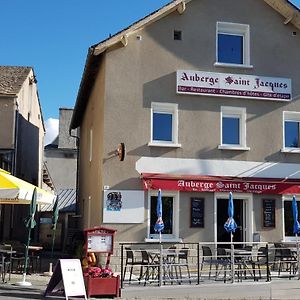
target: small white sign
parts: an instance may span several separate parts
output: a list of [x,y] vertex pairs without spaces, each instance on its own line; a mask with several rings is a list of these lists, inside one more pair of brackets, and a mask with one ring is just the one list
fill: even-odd
[[254,75],[235,74],[227,73],[219,73],[185,70],[177,70],[177,94],[189,94],[214,96],[231,97],[256,99],[265,100],[290,101],[292,100],[292,86],[291,79],[275,77],[266,77]]
[[51,296],[57,296],[63,292],[66,300],[68,300],[68,297],[78,296],[84,297],[85,300],[87,300],[86,291],[83,276],[82,270],[81,263],[79,259],[59,259],[55,267],[52,275],[46,289],[44,293],[44,297]]
[[87,241],[87,251],[90,252],[110,252],[113,250],[112,247],[112,236],[110,235],[105,236],[97,235],[89,235]]
[[64,287],[66,298],[70,296],[84,296],[86,299],[86,292],[83,277],[82,269],[81,264],[79,259],[59,259],[60,263]]

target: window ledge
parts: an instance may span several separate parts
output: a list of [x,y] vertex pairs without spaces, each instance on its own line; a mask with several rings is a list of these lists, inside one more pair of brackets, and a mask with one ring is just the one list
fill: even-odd
[[249,151],[250,149],[250,147],[237,146],[225,145],[219,145],[218,148],[220,150],[230,150],[245,151]]
[[[161,241],[162,242],[167,242],[178,243],[182,243],[182,239],[180,238],[163,238],[163,235]],[[145,238],[145,242],[152,243],[159,243],[160,241],[159,239],[155,238],[151,239],[153,238]]]
[[216,67],[222,67],[235,68],[239,68],[252,69],[253,67],[253,65],[243,64],[237,64],[225,63],[215,62],[214,65]]
[[285,148],[281,149],[281,152],[286,153],[300,153],[300,148]]
[[166,147],[177,148],[181,148],[181,144],[175,143],[171,143],[155,142],[150,142],[149,141],[148,146],[155,147]]

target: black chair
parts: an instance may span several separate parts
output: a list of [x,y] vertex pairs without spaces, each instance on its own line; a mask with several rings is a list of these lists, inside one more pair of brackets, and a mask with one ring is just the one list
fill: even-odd
[[[26,247],[24,244],[18,243],[13,246],[14,253],[11,258],[12,271],[18,273],[23,273],[24,269],[25,259],[25,255]],[[29,266],[29,255],[27,262]]]
[[128,266],[130,267],[129,280],[129,285],[131,282],[133,270],[133,267],[136,266],[140,266],[141,264],[141,260],[136,260],[134,256],[134,253],[132,249],[128,247],[125,247],[126,255],[125,267],[124,269],[123,280],[125,279],[127,267]]
[[202,246],[202,260],[200,270],[200,278],[204,266],[207,265],[209,266],[209,280],[211,277],[212,268],[214,265],[214,269],[216,273],[216,275],[215,279],[216,279],[218,274],[218,270],[219,266],[224,264],[224,261],[221,259],[216,258],[218,259],[213,258],[212,252],[209,246]]
[[189,254],[189,248],[183,247],[183,249],[182,247],[178,253],[178,261],[179,271],[181,280],[182,282],[182,268],[185,267],[186,269],[189,280],[190,285],[191,283],[191,278],[190,274],[188,258]]
[[216,262],[216,280],[221,272],[222,271],[224,272],[224,276],[223,278],[225,283],[226,281],[226,273],[228,268],[229,270],[231,266],[230,259],[230,255],[226,252],[225,248],[219,247],[221,248],[217,248],[217,258],[218,258]]
[[280,277],[280,273],[283,271],[289,272],[289,278],[291,278],[293,273],[294,274],[295,274],[297,269],[297,259],[289,248],[282,248],[284,247],[280,248],[280,258],[278,270],[278,277]]
[[178,262],[177,251],[176,246],[172,246],[168,248],[166,256],[165,255],[166,259],[164,259],[164,274],[165,278],[167,275],[171,280],[172,285],[173,283],[173,279],[179,280],[178,279],[178,268],[180,269]]
[[9,276],[9,281],[11,278],[12,258],[12,252],[13,254],[12,245],[0,244],[0,255],[1,263],[0,269],[2,280],[4,283],[7,273]]
[[[140,269],[139,284],[142,278],[144,278],[144,285],[146,285],[147,281],[149,281],[151,275],[151,278],[154,279],[155,277],[155,270],[158,270],[159,268],[159,262],[155,260],[155,257],[151,257],[147,250],[141,249],[141,258]],[[151,274],[150,273],[151,270]]]
[[[261,272],[261,267],[263,267],[262,269],[266,269],[267,275],[270,278],[271,275],[269,267],[268,251],[267,247],[260,247],[258,250],[256,259],[253,259],[252,262],[252,267],[253,271],[254,281],[257,281],[262,278]],[[258,269],[259,275],[260,276],[256,277],[256,268]]]
[[273,271],[275,271],[277,267],[277,271],[279,269],[279,265],[281,260],[281,249],[283,246],[283,244],[281,243],[274,243],[274,248],[275,248],[273,268],[272,267]]

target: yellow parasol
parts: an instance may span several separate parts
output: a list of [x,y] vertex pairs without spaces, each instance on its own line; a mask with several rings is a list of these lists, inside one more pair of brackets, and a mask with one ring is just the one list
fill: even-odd
[[33,196],[34,188],[36,188],[37,196],[37,204],[52,204],[55,198],[54,194],[37,187],[34,185],[18,178],[12,175],[8,172],[0,168],[0,204],[30,204]]

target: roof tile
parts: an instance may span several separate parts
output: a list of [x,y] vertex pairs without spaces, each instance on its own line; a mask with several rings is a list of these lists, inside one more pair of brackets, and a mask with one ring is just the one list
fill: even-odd
[[17,94],[20,90],[25,80],[29,73],[32,68],[31,67],[15,66],[0,66],[0,94]]

